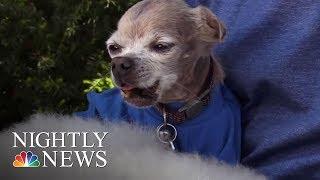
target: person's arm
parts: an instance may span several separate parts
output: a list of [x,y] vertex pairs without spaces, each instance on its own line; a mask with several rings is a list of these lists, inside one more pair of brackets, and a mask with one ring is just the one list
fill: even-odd
[[225,24],[227,29],[227,35],[224,42],[218,45],[216,51],[216,56],[220,58],[226,73],[226,83],[239,99],[242,106],[242,163],[258,170],[274,179],[320,179],[319,165],[320,161],[320,57],[320,2],[316,0],[307,1],[295,0],[285,1],[265,0],[261,1],[231,0],[226,1],[218,0],[185,0],[193,6],[202,5],[209,7]]

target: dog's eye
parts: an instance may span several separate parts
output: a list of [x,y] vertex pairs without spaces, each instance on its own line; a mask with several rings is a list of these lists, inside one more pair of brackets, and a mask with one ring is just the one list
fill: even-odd
[[153,50],[159,52],[164,52],[170,50],[173,46],[173,44],[159,43],[155,44],[152,46],[152,48]]
[[113,53],[116,53],[121,51],[121,46],[116,44],[112,44],[108,45],[108,50]]

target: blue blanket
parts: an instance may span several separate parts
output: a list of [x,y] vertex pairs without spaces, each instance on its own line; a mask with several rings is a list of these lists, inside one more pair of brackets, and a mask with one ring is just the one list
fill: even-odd
[[221,58],[227,74],[226,84],[235,92],[239,99],[242,107],[242,128],[243,132],[242,151],[242,163],[255,168],[274,179],[320,179],[320,0],[251,0],[187,0],[193,7],[201,4],[207,6],[224,21],[228,30],[226,41],[217,48],[217,55]]
[[[237,164],[240,159],[240,145],[241,135],[240,128],[241,124],[240,117],[240,109],[236,100],[227,88],[221,85],[213,88],[211,92],[211,101],[201,113],[193,119],[188,120],[180,124],[175,124],[178,134],[177,138],[174,143],[178,151],[186,153],[196,153],[208,158],[215,157],[222,161],[232,164]],[[95,118],[99,117],[105,121],[117,122],[124,121],[156,129],[157,126],[163,124],[163,116],[153,107],[142,109],[136,108],[125,103],[118,89],[112,89],[99,94],[94,92],[87,95],[89,103],[89,107],[87,111],[76,113],[76,115],[85,118]],[[176,108],[182,105],[179,103],[172,103],[167,105]]]

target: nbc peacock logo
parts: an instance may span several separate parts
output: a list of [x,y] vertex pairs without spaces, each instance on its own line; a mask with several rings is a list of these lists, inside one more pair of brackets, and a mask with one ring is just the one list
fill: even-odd
[[23,167],[38,167],[40,166],[40,162],[38,160],[38,156],[34,154],[30,151],[27,152],[23,151],[21,153],[16,155],[15,158],[14,163],[13,161],[13,166],[18,168]]

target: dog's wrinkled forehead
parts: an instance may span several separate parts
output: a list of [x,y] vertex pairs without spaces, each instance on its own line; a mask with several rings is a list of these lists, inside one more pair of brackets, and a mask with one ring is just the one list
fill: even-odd
[[128,10],[120,20],[118,25],[118,29],[112,36],[109,40],[111,41],[114,40],[121,44],[130,44],[134,40],[143,38],[146,39],[168,38],[172,40],[183,40],[187,36],[191,34],[193,23],[192,18],[192,14],[189,7],[181,0],[146,0],[138,3]]

